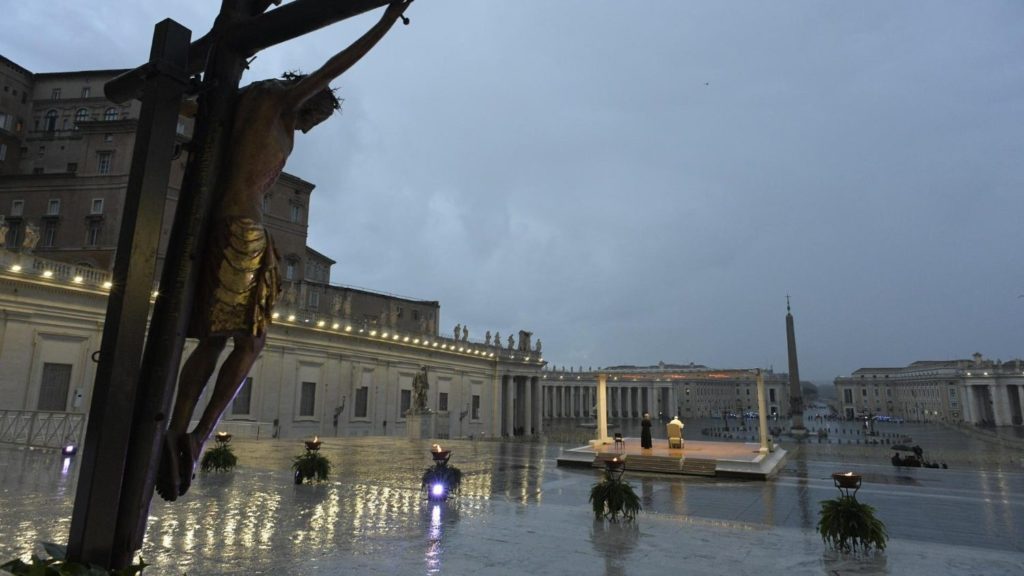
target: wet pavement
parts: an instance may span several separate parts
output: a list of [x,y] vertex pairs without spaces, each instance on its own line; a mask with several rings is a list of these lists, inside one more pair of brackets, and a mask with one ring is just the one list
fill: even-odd
[[[557,454],[573,444],[455,440],[446,443],[464,476],[461,496],[440,505],[426,502],[418,480],[430,462],[429,443],[396,438],[327,438],[321,450],[335,464],[330,483],[294,486],[289,466],[303,448],[299,440],[233,441],[240,466],[230,473],[200,474],[188,495],[172,505],[155,500],[142,556],[152,566],[145,574],[607,574],[647,574],[667,570],[696,574],[1024,574],[1024,476],[1019,451],[991,446],[946,426],[903,424],[901,430],[950,462],[950,469],[897,468],[888,464],[889,447],[781,441],[791,455],[778,477],[766,482],[629,473],[625,476],[641,497],[644,509],[634,524],[594,522],[588,501],[590,485],[600,476],[596,470],[556,467]],[[0,558],[25,557],[41,540],[66,541],[78,462],[51,451],[29,450],[0,446]],[[874,506],[892,538],[886,552],[867,559],[842,558],[827,552],[815,530],[819,501],[838,495],[829,474],[850,468],[865,475],[858,499]]]

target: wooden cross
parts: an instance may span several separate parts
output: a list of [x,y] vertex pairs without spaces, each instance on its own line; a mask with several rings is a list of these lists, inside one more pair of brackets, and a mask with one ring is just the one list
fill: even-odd
[[[159,453],[173,396],[199,271],[197,266],[206,238],[208,221],[231,130],[234,101],[246,63],[258,51],[390,3],[386,0],[297,0],[268,11],[281,0],[222,0],[221,10],[209,33],[190,44],[190,31],[167,19],[157,25],[150,62],[107,83],[106,95],[116,102],[140,97],[142,104],[113,276],[114,288],[110,295],[71,525],[67,558],[115,569],[127,567],[143,541],[159,460]],[[145,330],[154,275],[157,245],[181,99],[188,90],[198,90],[198,112],[156,302],[147,334]],[[202,72],[202,83],[189,83],[188,77]]]

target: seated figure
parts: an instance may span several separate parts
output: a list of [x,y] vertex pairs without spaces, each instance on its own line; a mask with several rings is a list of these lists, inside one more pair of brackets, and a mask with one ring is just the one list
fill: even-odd
[[682,436],[682,432],[684,425],[676,415],[666,426],[667,430],[668,446],[670,448],[683,448],[684,444]]

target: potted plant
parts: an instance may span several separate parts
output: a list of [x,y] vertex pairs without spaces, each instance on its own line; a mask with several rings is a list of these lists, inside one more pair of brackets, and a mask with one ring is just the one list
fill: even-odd
[[875,510],[872,506],[859,502],[855,495],[861,484],[861,475],[850,472],[833,474],[833,479],[841,495],[835,499],[821,501],[821,507],[817,528],[827,546],[841,553],[869,553],[875,550],[884,551],[887,543],[888,536],[884,523],[875,516]]
[[331,469],[331,464],[328,458],[319,453],[320,443],[318,437],[311,441],[305,441],[306,449],[304,453],[296,457],[293,462],[292,467],[294,474],[295,483],[300,484],[305,480],[312,482],[321,482],[326,481]]
[[203,472],[218,471],[228,471],[237,465],[237,457],[230,446],[231,434],[223,432],[217,432],[214,437],[217,445],[204,453],[201,462],[201,468]]
[[596,519],[607,518],[614,522],[620,514],[625,520],[630,521],[634,520],[638,512],[642,509],[639,498],[631,486],[622,480],[622,475],[624,471],[625,456],[617,456],[605,462],[605,470],[603,478],[592,486],[589,500],[592,505]]
[[434,465],[427,468],[421,479],[421,489],[426,491],[429,500],[445,500],[450,495],[458,492],[461,485],[462,474],[460,469],[448,464],[451,454],[451,450],[444,450],[437,444],[433,444],[431,451]]

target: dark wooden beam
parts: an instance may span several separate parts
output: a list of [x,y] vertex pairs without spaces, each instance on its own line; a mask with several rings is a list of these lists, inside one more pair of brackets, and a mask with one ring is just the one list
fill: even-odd
[[181,98],[187,84],[186,60],[191,31],[173,21],[166,20],[156,25],[149,63],[150,68],[161,72],[147,75],[143,80],[143,97],[128,181],[113,274],[113,285],[109,298],[82,456],[69,537],[68,558],[110,568],[123,568],[129,563],[134,550],[117,538],[116,523],[122,506],[121,491],[126,468],[139,465],[127,457],[151,295],[161,223],[165,206]]
[[292,39],[349,18],[389,4],[389,0],[295,0],[253,18],[229,30],[228,35],[234,48],[244,54],[251,55],[263,49]]

